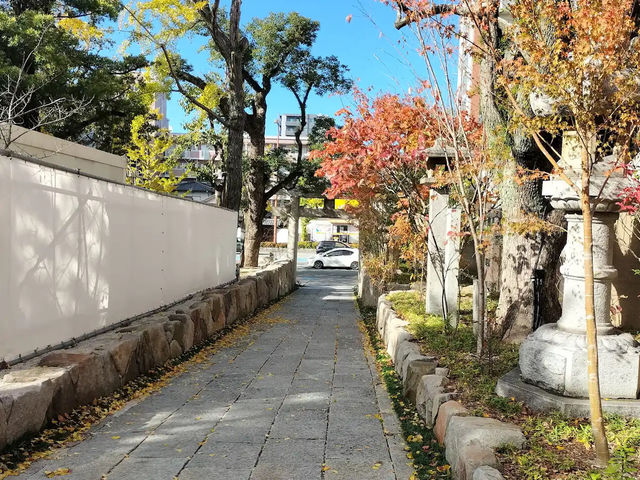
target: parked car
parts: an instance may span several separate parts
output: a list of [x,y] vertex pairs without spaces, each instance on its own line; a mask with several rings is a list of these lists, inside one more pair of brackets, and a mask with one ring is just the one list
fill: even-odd
[[351,248],[336,248],[323,253],[316,254],[316,256],[310,259],[309,263],[313,268],[320,269],[327,267],[350,268],[356,270],[359,268],[359,250]]
[[317,254],[325,252],[337,248],[350,248],[349,245],[338,241],[329,240],[325,241],[320,241],[315,249]]

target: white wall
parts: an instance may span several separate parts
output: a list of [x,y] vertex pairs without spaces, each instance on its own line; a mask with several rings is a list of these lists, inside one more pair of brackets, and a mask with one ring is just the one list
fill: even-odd
[[[116,155],[72,142],[39,132],[12,125],[11,130],[11,138],[16,140],[9,147],[13,152],[34,157],[54,165],[72,169],[79,172],[100,177],[117,182],[124,182],[126,173],[127,161],[126,157]],[[6,124],[1,124],[0,128],[7,129]]]
[[0,316],[0,359],[11,360],[23,354],[79,336],[178,300],[191,293],[230,281],[235,278],[235,244],[237,217],[236,212],[156,194],[124,185],[97,180],[19,160],[0,156]]

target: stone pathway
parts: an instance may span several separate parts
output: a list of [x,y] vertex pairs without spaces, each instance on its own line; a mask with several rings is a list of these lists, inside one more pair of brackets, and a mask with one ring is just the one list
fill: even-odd
[[108,418],[93,429],[87,439],[34,464],[18,478],[47,479],[45,472],[63,468],[72,470],[64,479],[208,480],[345,479],[407,479],[411,474],[396,418],[370,358],[364,352],[353,296],[354,272],[299,270],[299,281],[306,285],[284,300],[271,315],[283,321],[260,327],[231,347],[222,349],[207,362],[193,366],[158,392]]

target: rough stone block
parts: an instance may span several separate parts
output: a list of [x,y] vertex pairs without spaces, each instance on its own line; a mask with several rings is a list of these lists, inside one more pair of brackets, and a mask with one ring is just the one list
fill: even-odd
[[394,366],[397,373],[400,374],[402,373],[402,368],[404,361],[410,353],[411,354],[421,355],[420,347],[415,342],[409,341],[403,341],[397,349],[395,357],[393,357]]
[[199,345],[207,339],[209,335],[209,331],[212,327],[211,310],[208,302],[196,302],[190,306],[189,314],[194,326],[194,340],[193,338],[194,345]]
[[421,378],[417,388],[415,405],[418,412],[428,426],[432,426],[432,413],[433,397],[437,394],[443,393],[444,390],[443,385],[447,378],[433,374],[429,375],[425,375]]
[[56,380],[67,374],[66,369],[60,368],[35,367],[27,369],[13,371],[5,375],[0,382],[0,423],[0,448],[12,443],[29,433],[37,433],[44,425],[47,419],[47,412],[51,404],[54,393]]
[[179,356],[183,353],[182,349],[179,343],[175,340],[173,340],[170,344],[169,349],[170,347],[170,352],[171,358],[175,358]]
[[494,466],[496,464],[493,449],[503,445],[509,445],[520,449],[526,440],[519,427],[490,418],[453,416],[449,421],[445,436],[446,457],[456,475],[460,478],[472,480],[473,470],[482,465]]
[[444,367],[438,367],[437,369],[436,367],[435,373],[436,375],[440,375],[444,377],[448,377],[449,375],[449,369]]
[[385,331],[386,336],[385,341],[387,348],[386,350],[390,357],[392,358],[396,356],[398,347],[401,343],[405,341],[409,341],[415,338],[410,334],[403,327],[397,326],[389,328]]
[[193,347],[194,343],[194,324],[189,315],[185,314],[173,314],[169,316],[169,321],[175,322],[174,335],[174,339],[178,341],[184,351],[187,351]]
[[146,349],[151,355],[153,359],[153,366],[164,364],[170,357],[169,344],[167,343],[166,336],[164,333],[164,329],[162,325],[149,325],[144,330],[143,339]]
[[225,316],[226,326],[231,325],[235,323],[239,318],[239,314],[236,291],[232,286],[218,290],[223,296],[224,300],[225,312]]
[[403,392],[406,398],[414,404],[416,403],[417,390],[423,376],[429,375],[434,373],[438,361],[434,358],[420,355],[411,354],[405,360],[402,373],[403,383]]
[[383,327],[385,320],[385,316],[390,308],[390,302],[386,299],[386,295],[381,295],[378,299],[377,303],[376,318],[376,326],[379,333],[382,333]]
[[278,283],[279,284],[278,291],[278,297],[281,298],[285,296],[289,293],[290,289],[290,281],[288,269],[284,266],[277,267]]
[[[95,399],[108,394],[121,386],[121,379],[112,361],[108,351],[94,349],[95,345],[88,343],[69,350],[55,351],[48,354],[40,360],[39,365],[47,367],[57,367],[69,369],[73,386],[73,390],[77,404],[89,403]],[[166,338],[164,334],[164,330],[160,328],[161,339],[166,343]]]
[[378,284],[372,281],[366,269],[364,267],[360,269],[359,275],[358,294],[363,305],[367,307],[375,307],[382,293],[382,290]]
[[452,400],[442,403],[439,408],[435,423],[434,432],[439,443],[443,445],[448,424],[451,418],[455,416],[469,416],[470,413],[463,405],[456,401]]
[[266,276],[262,274],[258,274],[256,277],[256,288],[257,294],[258,308],[262,308],[266,307],[269,303],[269,288],[266,280]]
[[218,293],[208,294],[208,298],[211,309],[211,312],[213,332],[214,333],[224,328],[226,324],[226,319],[224,301],[224,296]]
[[376,320],[376,327],[379,334],[384,339],[384,333],[386,325],[391,309],[389,302],[382,296],[380,301],[378,304]]
[[439,414],[439,410],[441,405],[457,397],[457,392],[445,392],[443,393],[435,394],[432,399],[431,409],[432,415],[432,425],[435,425]]
[[272,269],[268,269],[263,272],[263,275],[267,284],[269,297],[269,302],[274,302],[278,297],[278,279],[277,272]]
[[143,336],[136,332],[118,334],[117,339],[110,343],[108,350],[114,365],[121,378],[121,383],[124,384],[132,380],[141,373],[136,362],[136,354]]
[[486,465],[482,465],[474,470],[472,478],[474,480],[504,480],[504,478],[500,472],[494,468]]
[[243,317],[247,317],[251,315],[256,311],[258,306],[257,293],[257,287],[255,279],[256,278],[250,277],[240,281],[237,286],[240,290],[241,313]]
[[492,468],[498,465],[497,459],[492,449],[483,447],[477,444],[471,444],[462,448],[460,452],[460,460],[456,468],[452,468],[456,477],[462,480],[473,480],[474,473],[482,466],[487,466]]
[[403,331],[408,334],[406,327],[407,326],[407,322],[401,319],[391,310],[384,322],[384,327],[381,336],[385,342],[391,341],[392,335],[394,330],[399,330]]

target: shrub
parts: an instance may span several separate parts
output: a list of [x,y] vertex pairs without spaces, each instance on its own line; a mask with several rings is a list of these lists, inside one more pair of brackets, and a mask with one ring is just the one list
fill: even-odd
[[286,248],[288,244],[284,243],[264,242],[261,242],[260,246],[264,248]]

